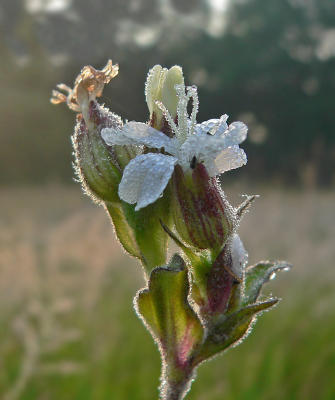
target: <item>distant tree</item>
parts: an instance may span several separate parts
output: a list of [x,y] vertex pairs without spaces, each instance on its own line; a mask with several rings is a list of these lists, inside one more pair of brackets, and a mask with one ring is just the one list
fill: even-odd
[[61,179],[71,183],[72,178],[70,137],[74,118],[65,108],[51,106],[49,102],[51,91],[57,83],[64,82],[70,85],[82,66],[90,64],[101,68],[110,57],[121,65],[121,74],[104,93],[104,99],[116,112],[129,119],[146,119],[148,113],[144,100],[144,80],[149,67],[157,63],[164,63],[164,55],[183,35],[187,41],[188,35],[184,31],[196,33],[202,28],[191,21],[206,21],[207,5],[205,0],[158,1],[154,0],[76,0],[66,3],[43,0],[39,1],[3,0],[0,4],[0,49],[2,85],[0,124],[1,147],[0,152],[0,183],[39,182]]
[[230,7],[224,16],[225,30],[222,36],[214,38],[204,33],[201,38],[179,49],[179,54],[187,54],[184,64],[191,72],[203,71],[207,79],[201,89],[202,94],[201,111],[204,118],[222,111],[227,112],[234,118],[243,117],[250,121],[250,140],[247,148],[251,166],[247,171],[254,176],[256,171],[260,176],[276,176],[290,182],[295,183],[301,179],[323,184],[330,183],[334,178],[335,154],[335,114],[334,110],[335,78],[335,3],[331,0],[318,1],[286,0],[241,0],[230,2]]
[[[146,119],[147,114],[143,93],[143,81],[149,67],[157,63],[169,66],[175,64],[183,65],[190,82],[198,85],[200,94],[199,121],[226,111],[230,116],[230,120],[243,119],[250,127],[249,140],[245,146],[249,157],[249,168],[238,173],[293,183],[329,184],[335,181],[335,100],[335,2],[331,0],[231,0],[224,12],[213,10],[207,0],[94,0],[73,0],[62,8],[54,8],[56,3],[49,0],[38,1],[2,0],[0,4],[0,40],[1,75],[6,77],[2,89],[0,124],[2,145],[0,152],[0,181],[27,180],[44,181],[53,177],[71,180],[69,137],[71,133],[71,116],[64,110],[52,108],[48,103],[50,91],[60,80],[70,85],[82,65],[91,64],[101,68],[109,57],[121,65],[120,74],[104,92],[104,99],[114,111],[129,119]],[[6,167],[25,140],[27,143],[14,168],[9,171]],[[213,18],[224,30],[213,31]]]

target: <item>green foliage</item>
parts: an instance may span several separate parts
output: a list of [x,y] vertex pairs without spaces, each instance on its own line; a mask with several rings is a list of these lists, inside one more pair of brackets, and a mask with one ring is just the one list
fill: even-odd
[[[183,260],[177,253],[171,260],[168,266],[155,268],[150,275],[147,288],[138,292],[135,301],[136,310],[149,330],[159,347],[162,359],[161,392],[164,398],[179,398],[174,392],[185,393],[189,387],[187,383],[193,375],[193,370],[201,363],[220,353],[229,347],[238,344],[251,330],[252,324],[258,314],[272,307],[279,301],[275,298],[269,298],[264,301],[255,303],[262,287],[276,271],[283,269],[289,269],[289,264],[282,262],[274,263],[264,262],[248,268],[246,276],[245,288],[235,293],[236,303],[234,308],[228,307],[226,311],[222,310],[216,316],[203,307],[199,307],[198,312],[202,319],[201,321],[188,301],[190,288],[188,272]],[[224,269],[222,264],[220,269]]]
[[[203,330],[200,322],[197,316],[188,302],[189,287],[187,270],[181,257],[175,255],[167,267],[160,267],[153,270],[150,277],[148,289],[139,292],[136,299],[138,311],[162,347],[163,356],[179,349],[183,353],[172,355],[177,358],[187,357],[194,347],[198,345],[202,340],[203,336]],[[185,344],[192,344],[185,354]]]
[[154,203],[138,211],[133,210],[136,206],[120,201],[113,203],[106,202],[105,206],[113,222],[118,238],[127,252],[141,261],[148,275],[152,269],[158,265],[163,265],[166,261],[168,236],[164,231],[160,222],[160,216],[164,215],[168,224],[169,222],[169,196],[167,193],[165,197],[160,199]]
[[246,305],[250,304],[254,302],[258,299],[263,284],[267,282],[274,277],[277,272],[283,270],[289,270],[292,266],[286,262],[273,262],[265,261],[257,264],[253,266],[248,267],[245,273],[245,284],[244,293],[242,299],[242,305]]
[[[193,373],[193,360],[195,354],[202,343],[205,331],[197,315],[189,303],[188,298],[190,289],[188,279],[188,273],[183,259],[177,253],[171,260],[168,266],[155,268],[151,273],[147,288],[138,292],[135,302],[135,307],[158,344],[162,358],[161,393],[170,394],[187,390],[188,382]],[[167,398],[178,398],[172,396]]]
[[248,332],[255,317],[259,313],[272,307],[278,302],[278,299],[269,299],[269,300],[247,306],[227,316],[224,316],[221,320],[217,321],[215,325],[206,339],[197,358],[200,362],[209,359],[209,358],[218,354],[232,345],[241,341]]

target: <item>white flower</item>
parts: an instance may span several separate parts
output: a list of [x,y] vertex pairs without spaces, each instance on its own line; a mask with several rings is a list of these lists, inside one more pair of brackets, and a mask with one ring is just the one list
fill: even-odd
[[[162,103],[157,102],[165,117],[174,135],[172,138],[144,123],[134,122],[128,122],[121,128],[106,128],[102,130],[102,137],[108,145],[132,145],[145,146],[150,149],[164,150],[164,154],[158,153],[149,153],[143,154],[131,160],[124,170],[122,180],[119,186],[119,195],[121,199],[131,204],[137,203],[135,210],[138,210],[156,201],[162,194],[170,179],[176,164],[181,165],[184,170],[188,170],[194,157],[197,161],[204,164],[210,176],[215,176],[226,171],[240,167],[247,162],[246,154],[238,145],[245,140],[247,133],[247,126],[241,122],[234,122],[228,126],[226,122],[229,116],[223,115],[218,119],[211,119],[200,124],[195,123],[199,104],[196,86],[188,87],[185,93],[185,85],[175,85],[178,98],[177,113],[177,123],[175,123],[169,112]],[[188,115],[187,106],[190,99],[192,99],[192,112]]]

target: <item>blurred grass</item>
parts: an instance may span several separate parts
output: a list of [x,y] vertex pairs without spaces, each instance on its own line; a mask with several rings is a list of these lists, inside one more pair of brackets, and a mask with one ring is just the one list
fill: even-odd
[[[144,285],[139,266],[120,251],[104,211],[91,204],[80,192],[79,187],[71,188],[51,186],[42,188],[14,188],[1,190],[0,251],[0,398],[6,400],[20,399],[79,400],[131,399],[140,400],[156,399],[160,365],[158,351],[132,309],[132,299],[136,291]],[[283,298],[278,307],[260,317],[253,331],[243,344],[199,368],[197,379],[188,398],[210,400],[335,399],[335,325],[334,310],[335,302],[333,261],[335,254],[333,242],[335,225],[334,206],[335,194],[330,192],[290,192],[260,187],[255,192],[263,194],[241,226],[241,235],[250,254],[251,263],[266,258],[286,259],[295,264],[294,271],[281,275],[267,286],[267,292]],[[230,199],[236,204],[241,188],[227,188]],[[26,366],[25,374],[18,391],[17,387]]]

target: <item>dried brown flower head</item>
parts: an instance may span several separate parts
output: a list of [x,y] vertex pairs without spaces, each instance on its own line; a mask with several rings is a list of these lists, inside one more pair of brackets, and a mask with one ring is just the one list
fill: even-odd
[[58,90],[53,90],[52,92],[51,103],[55,104],[66,103],[70,109],[76,112],[86,112],[89,102],[102,95],[104,85],[109,83],[111,79],[115,77],[118,73],[119,68],[118,64],[113,65],[112,60],[108,60],[107,64],[102,70],[98,70],[91,66],[87,66],[83,67],[80,73],[75,80],[73,89],[63,83],[57,85]]

